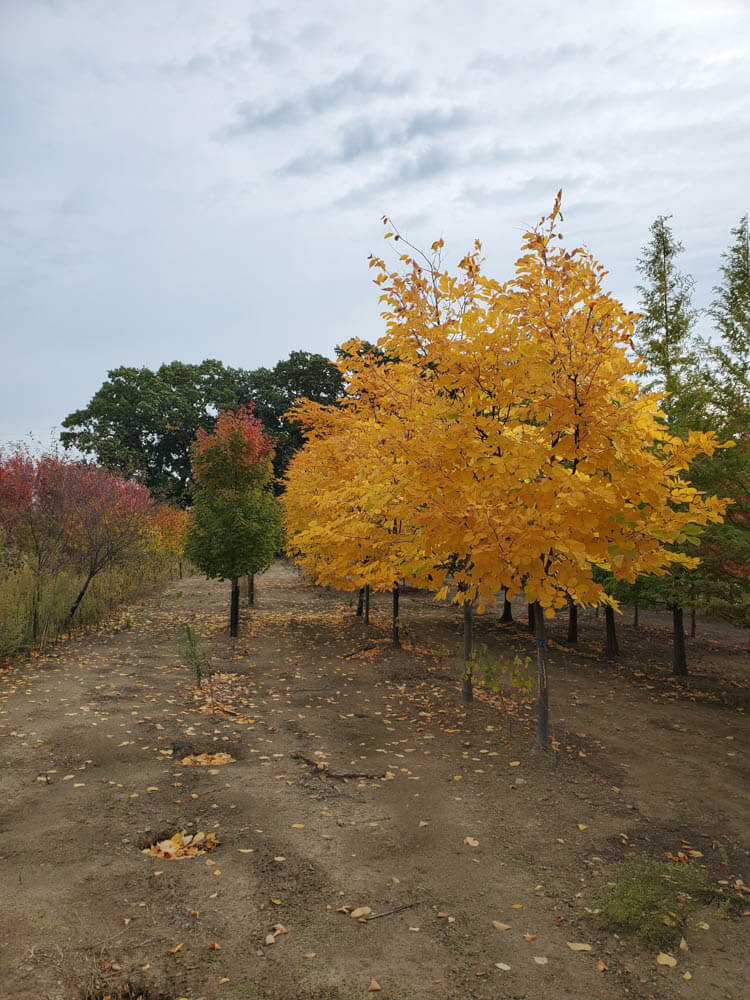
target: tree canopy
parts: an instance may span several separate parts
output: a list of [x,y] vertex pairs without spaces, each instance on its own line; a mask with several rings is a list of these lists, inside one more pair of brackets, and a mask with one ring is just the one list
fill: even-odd
[[275,475],[281,475],[301,440],[297,429],[282,417],[295,398],[302,395],[331,404],[340,393],[341,377],[337,369],[321,355],[297,351],[271,369],[260,368],[255,371],[226,367],[218,360],[209,359],[195,365],[174,361],[156,369],[124,367],[113,369],[85,408],[75,411],[63,419],[62,445],[95,457],[99,464],[113,473],[141,481],[155,497],[186,505],[192,489],[190,445],[199,430],[211,430],[219,410],[234,410],[251,403],[276,444]]

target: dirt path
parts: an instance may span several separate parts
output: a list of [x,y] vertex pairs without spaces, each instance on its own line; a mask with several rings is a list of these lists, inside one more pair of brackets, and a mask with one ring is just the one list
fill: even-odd
[[[712,878],[749,881],[746,655],[737,636],[710,634],[692,645],[701,676],[686,689],[674,687],[652,660],[664,660],[665,639],[655,620],[636,637],[622,629],[623,661],[616,669],[597,658],[600,624],[584,617],[580,651],[553,644],[553,730],[558,752],[530,755],[531,734],[522,712],[513,725],[486,701],[460,705],[455,657],[460,637],[455,612],[408,592],[401,603],[407,642],[400,653],[389,649],[386,598],[377,598],[368,634],[347,598],[306,586],[281,563],[258,581],[258,606],[247,615],[236,645],[225,636],[226,586],[193,578],[171,588],[159,601],[128,610],[118,622],[0,674],[0,1000],[120,998],[124,982],[141,989],[145,1000],[363,998],[374,979],[385,999],[689,998],[738,1000],[750,991],[744,966],[750,920],[701,915],[708,928],[691,927],[676,968],[657,967],[654,956],[597,930],[586,914],[592,884],[632,847],[659,858],[687,847],[700,852]],[[237,675],[215,682],[213,715],[177,652],[185,622],[192,623],[218,672]],[[214,831],[222,845],[204,857],[168,862],[142,854],[141,848],[178,831]],[[501,626],[489,615],[477,624],[478,639],[491,653],[532,655],[531,641],[521,626]],[[229,752],[237,761],[222,767],[188,767],[171,758],[172,743],[191,743],[196,753]],[[376,919],[360,922],[339,909],[369,906]],[[572,952],[567,942],[591,944],[591,952]]]

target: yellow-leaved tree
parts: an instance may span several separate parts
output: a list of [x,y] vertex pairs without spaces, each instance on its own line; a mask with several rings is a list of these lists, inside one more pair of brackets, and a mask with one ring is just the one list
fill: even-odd
[[[375,352],[358,351],[356,343],[348,344],[348,391],[356,400],[353,419],[363,437],[351,461],[358,472],[357,492],[361,506],[380,509],[380,498],[388,497],[388,518],[409,525],[408,572],[443,597],[452,583],[470,629],[472,607],[490,604],[502,587],[534,604],[539,684],[536,749],[546,748],[548,724],[547,648],[544,619],[572,599],[581,606],[612,602],[593,575],[597,565],[631,582],[639,572],[664,573],[674,562],[695,563],[674,548],[723,515],[724,501],[701,495],[684,477],[690,463],[698,454],[711,454],[718,445],[714,435],[691,433],[686,441],[670,436],[659,407],[660,396],[642,392],[637,379],[642,364],[630,356],[635,317],[601,287],[605,272],[585,249],[566,250],[559,241],[560,194],[551,213],[524,240],[514,277],[504,285],[481,274],[480,245],[462,261],[455,277],[440,268],[441,241],[433,245],[432,258],[402,255],[403,271],[388,272],[382,259],[373,260],[385,307],[386,331]],[[470,630],[464,654],[471,667]]]

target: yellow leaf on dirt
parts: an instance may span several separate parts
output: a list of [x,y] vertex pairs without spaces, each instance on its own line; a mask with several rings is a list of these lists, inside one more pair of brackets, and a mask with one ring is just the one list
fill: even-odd
[[464,844],[473,848],[479,846],[479,841],[476,839],[469,836],[464,838]]
[[682,978],[687,981],[693,980],[692,979],[692,974],[688,971],[687,971],[683,974]]
[[302,956],[306,959],[312,959],[316,957],[316,953],[314,952],[308,952]]
[[685,952],[689,951],[689,946],[685,938],[683,936],[680,941],[679,946],[680,951]]
[[495,967],[503,971],[511,971],[511,967],[508,963],[499,962],[495,963]]
[[531,942],[535,940],[536,940],[537,936],[536,934],[524,933],[523,937],[526,942]]
[[672,968],[677,965],[677,960],[672,956],[661,951],[657,956],[656,961],[658,965]]
[[169,953],[174,954],[175,954],[180,951],[183,947],[185,942],[181,942],[169,949]]
[[518,903],[514,904],[511,904],[511,908],[516,909],[521,909],[523,908],[523,904],[519,904]]
[[219,978],[218,983],[219,985],[223,985],[229,983],[230,979],[227,977],[223,977]]
[[275,937],[273,933],[270,933],[265,936],[264,943],[267,945],[271,945],[275,944]]
[[492,925],[496,930],[501,931],[506,931],[510,929],[510,925],[497,921],[493,920]]
[[544,965],[548,964],[548,958],[545,956],[534,956],[534,960],[535,964],[540,965]]
[[589,828],[588,827],[587,824],[578,823],[578,828],[581,832]]
[[590,944],[577,942],[567,942],[568,948],[575,952],[588,952],[592,950],[592,946]]
[[349,914],[352,919],[359,919],[372,913],[372,909],[368,906],[363,906],[355,909]]
[[597,970],[600,972],[608,972],[608,966],[601,960],[597,960]]
[[381,987],[374,978],[372,980],[368,988],[368,992],[374,992],[381,991]]
[[509,762],[509,766],[512,767],[519,767],[521,762],[516,760],[517,761],[513,761]]
[[208,947],[210,950],[217,951],[221,950],[221,946],[215,941],[211,941]]
[[305,828],[305,824],[297,823],[293,824],[292,825],[292,829],[298,829],[300,830]]
[[237,853],[245,854],[254,853],[254,849],[244,848],[239,848],[241,849],[237,849]]

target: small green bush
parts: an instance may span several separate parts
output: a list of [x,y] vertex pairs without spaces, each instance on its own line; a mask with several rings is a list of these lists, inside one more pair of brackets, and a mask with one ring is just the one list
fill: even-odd
[[679,863],[655,860],[645,856],[633,855],[613,867],[611,881],[599,883],[594,889],[595,918],[597,923],[606,930],[637,939],[649,947],[666,949],[680,938],[688,918],[701,904],[714,900],[719,894],[717,889],[712,887],[704,870]]

